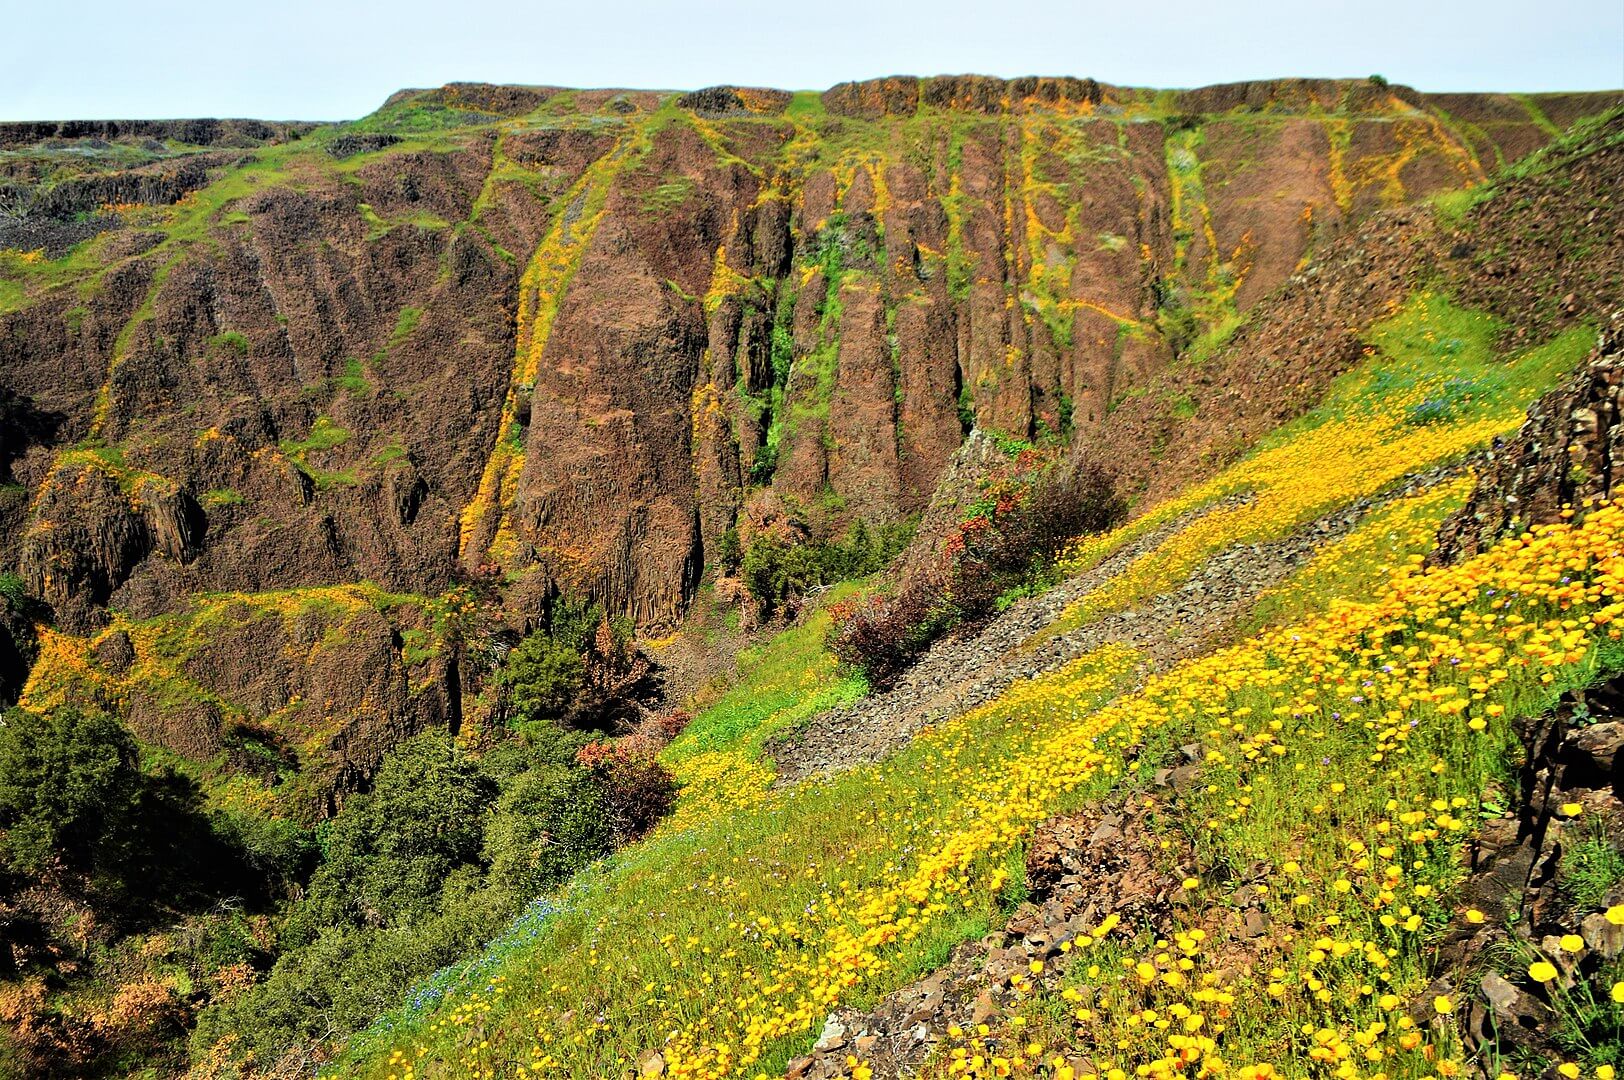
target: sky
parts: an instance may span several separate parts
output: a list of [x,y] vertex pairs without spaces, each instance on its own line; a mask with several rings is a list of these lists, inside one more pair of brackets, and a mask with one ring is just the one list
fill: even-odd
[[282,0],[275,2],[152,0],[132,6],[125,0],[0,0],[0,120],[219,116],[322,120],[364,116],[395,90],[462,80],[568,86],[690,89],[719,83],[819,90],[840,81],[892,74],[1074,75],[1122,85],[1176,87],[1288,75],[1360,77],[1375,73],[1425,91],[1614,89],[1624,87],[1624,0],[1203,0],[933,0],[721,0],[525,0]]

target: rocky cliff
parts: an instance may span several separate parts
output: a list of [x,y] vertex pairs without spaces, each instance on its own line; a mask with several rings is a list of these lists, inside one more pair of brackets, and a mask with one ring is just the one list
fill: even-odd
[[[1403,242],[1406,206],[1471,187],[1618,95],[1428,95],[1375,83],[1292,80],[1174,92],[1118,88],[1080,79],[948,77],[845,83],[819,95],[722,86],[689,94],[463,85],[400,93],[363,121],[324,126],[223,121],[0,125],[0,564],[55,612],[47,653],[78,652],[103,693],[136,693],[122,671],[83,658],[92,643],[191,681],[192,733],[154,727],[152,738],[192,757],[226,753],[241,726],[282,721],[282,739],[367,744],[455,712],[455,655],[409,644],[435,624],[428,601],[464,574],[495,584],[517,623],[559,591],[590,595],[648,627],[677,622],[726,532],[756,498],[789,507],[826,536],[922,511],[969,433],[1100,446],[1151,494],[1168,440],[1181,449],[1168,483],[1232,454],[1358,355],[1358,332],[1410,283],[1402,263],[1371,248]],[[315,647],[349,632],[299,623],[301,602],[361,582],[398,602],[351,598],[354,656]],[[162,652],[184,625],[231,610],[222,592],[248,605],[230,621],[258,625],[238,650]],[[1336,331],[1296,340],[1291,313],[1345,308]],[[383,729],[354,718],[383,700]],[[266,654],[295,658],[297,670],[268,670]],[[1262,300],[1284,289],[1263,319],[1247,321]],[[1555,317],[1591,314],[1582,295]]]
[[[1177,356],[1203,352],[1352,218],[1473,183],[1603,101],[1596,96],[1430,96],[1373,84],[1293,81],[1157,94],[1075,80],[962,77],[842,84],[821,95],[718,88],[684,96],[472,86],[404,93],[361,123],[326,128],[238,123],[8,125],[13,226],[95,222],[99,232],[62,252],[14,249],[3,257],[0,381],[36,422],[6,452],[7,481],[28,493],[7,501],[5,557],[72,630],[90,628],[108,603],[139,617],[177,610],[192,592],[306,587],[365,579],[416,592],[438,592],[456,565],[500,565],[521,605],[555,587],[593,593],[646,624],[677,620],[715,544],[755,488],[772,487],[830,530],[916,511],[972,426],[1027,440],[1090,429]],[[106,166],[64,175],[60,160],[91,146]]]

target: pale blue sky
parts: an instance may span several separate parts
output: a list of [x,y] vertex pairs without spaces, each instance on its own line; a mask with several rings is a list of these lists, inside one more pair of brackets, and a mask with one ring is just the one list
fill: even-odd
[[898,73],[1070,74],[1127,85],[1177,87],[1272,76],[1363,76],[1375,72],[1425,90],[1551,90],[1624,88],[1624,0],[1204,0],[933,0],[773,0],[769,2],[481,0],[286,0],[251,5],[190,0],[5,0],[0,41],[0,119],[246,116],[265,118],[336,119],[363,116],[397,88],[465,80],[582,86],[685,88],[721,83],[820,89],[840,80]]

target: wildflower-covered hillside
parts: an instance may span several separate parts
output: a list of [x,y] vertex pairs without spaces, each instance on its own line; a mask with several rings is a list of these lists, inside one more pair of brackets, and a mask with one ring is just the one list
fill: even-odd
[[[847,84],[820,95],[715,88],[686,96],[459,85],[404,94],[353,125],[178,128],[74,165],[53,146],[0,150],[48,221],[0,225],[43,246],[0,255],[0,379],[0,477],[0,633],[0,833],[0,1077],[106,1077],[981,1078],[1613,1078],[1624,1051],[1624,507],[1612,481],[1624,417],[1624,115],[1609,97],[1430,97],[1381,83],[1276,83],[1161,94],[1072,81],[955,78]],[[67,220],[50,200],[90,199],[107,169],[153,199]]]
[[[1060,566],[1076,582],[1111,564],[1010,655],[1029,671],[981,704],[927,725],[898,753],[776,786],[761,734],[821,723],[796,703],[843,691],[793,633],[743,670],[745,682],[664,751],[683,786],[677,813],[648,840],[572,883],[551,915],[503,940],[430,1006],[399,1009],[351,1043],[333,1075],[766,1076],[1452,1076],[1473,1072],[1610,1077],[1624,1031],[1624,864],[1617,845],[1624,818],[1609,778],[1620,725],[1582,692],[1624,670],[1624,511],[1594,500],[1515,527],[1469,559],[1429,564],[1438,527],[1474,492],[1477,449],[1516,436],[1529,405],[1595,352],[1596,326],[1518,342],[1498,319],[1423,287],[1369,331],[1367,354],[1304,416],[1280,427],[1229,468],[1119,528],[1078,543]],[[1239,550],[1274,567],[1215,598],[1237,617],[1186,649],[1178,616],[1204,601],[1182,589]],[[1603,774],[1562,773],[1533,731],[1554,714],[1586,732]],[[1546,868],[1528,882],[1517,822]],[[1587,861],[1551,852],[1558,834]]]

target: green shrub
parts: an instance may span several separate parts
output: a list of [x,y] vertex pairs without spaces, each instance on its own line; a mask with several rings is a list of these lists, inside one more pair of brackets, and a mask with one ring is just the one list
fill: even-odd
[[275,1061],[294,1043],[307,1044],[357,1031],[399,1003],[408,986],[488,942],[512,915],[511,899],[503,893],[479,887],[471,875],[463,871],[445,882],[440,904],[420,921],[376,931],[344,926],[325,927],[307,947],[281,956],[264,981],[241,999],[204,1011],[192,1039],[193,1052],[201,1057],[222,1038],[233,1037],[261,1061]]
[[26,587],[21,577],[13,572],[2,572],[0,576],[0,598],[14,613],[20,613],[24,611],[28,603],[28,597]]
[[822,583],[821,571],[816,554],[809,544],[793,544],[776,536],[762,535],[754,538],[744,552],[741,569],[746,587],[764,614],[769,614],[785,602]]
[[308,946],[327,926],[374,927],[410,924],[435,908],[443,884],[454,870],[478,862],[483,842],[484,817],[497,795],[497,784],[443,732],[432,732],[404,742],[389,755],[376,777],[371,792],[352,797],[319,834],[324,858],[305,896],[289,918],[290,943]]
[[138,767],[134,741],[114,719],[62,708],[46,715],[16,709],[8,713],[0,730],[0,841],[8,861],[23,873],[38,874],[59,861],[68,869],[92,874],[114,874],[138,854],[138,839],[131,826],[145,796],[145,778]]
[[722,573],[731,574],[739,568],[743,556],[737,527],[729,527],[718,540],[717,563]]
[[503,792],[486,832],[483,857],[490,866],[490,882],[517,897],[532,897],[543,893],[611,850],[613,841],[601,786],[587,770],[562,766],[546,766],[520,774]]
[[240,357],[246,357],[249,351],[249,341],[243,334],[233,331],[227,331],[209,338],[209,344],[214,347],[229,351]]
[[[564,725],[550,718],[530,721],[517,721],[511,725],[519,738],[508,745],[524,762],[514,773],[521,772],[528,768],[556,764],[573,764],[580,749],[592,741],[594,735]],[[487,760],[487,767],[501,768]]]
[[220,810],[212,815],[213,830],[221,840],[237,850],[252,880],[264,883],[266,893],[279,891],[279,887],[303,879],[307,876],[317,854],[315,838],[311,831],[289,820],[268,818],[231,810]]
[[755,537],[743,553],[740,568],[747,589],[764,616],[791,605],[812,589],[876,572],[893,560],[910,542],[914,531],[912,522],[892,522],[873,531],[865,522],[857,521],[844,541],[794,543],[768,533]]
[[560,597],[552,603],[547,612],[546,633],[556,642],[581,653],[585,652],[592,647],[596,631],[605,618],[602,606],[596,602],[570,597]]
[[535,633],[527,637],[509,653],[500,676],[500,682],[507,691],[517,720],[524,723],[557,719],[567,714],[580,691],[585,677],[585,663],[580,650],[545,633]]
[[45,714],[18,709],[8,712],[0,729],[0,863],[23,875],[67,874],[66,883],[81,888],[103,918],[115,922],[128,919],[147,920],[222,896],[246,894],[256,886],[232,837],[217,835],[202,810],[202,797],[194,781],[170,771],[143,773],[133,739],[114,718],[64,707]]
[[[477,950],[502,930],[522,906],[610,851],[618,834],[611,791],[625,799],[637,794],[614,764],[641,758],[615,749],[586,765],[576,764],[586,737],[539,720],[481,757],[462,751],[446,733],[429,733],[405,742],[386,758],[369,793],[352,797],[320,833],[324,860],[283,926],[282,953],[265,979],[242,999],[206,1010],[193,1037],[194,1052],[203,1053],[229,1034],[261,1061],[273,1061],[293,1045],[353,1033],[400,1004],[410,987],[446,965]],[[648,798],[626,813],[658,806]],[[273,841],[263,838],[257,847],[277,850]]]

